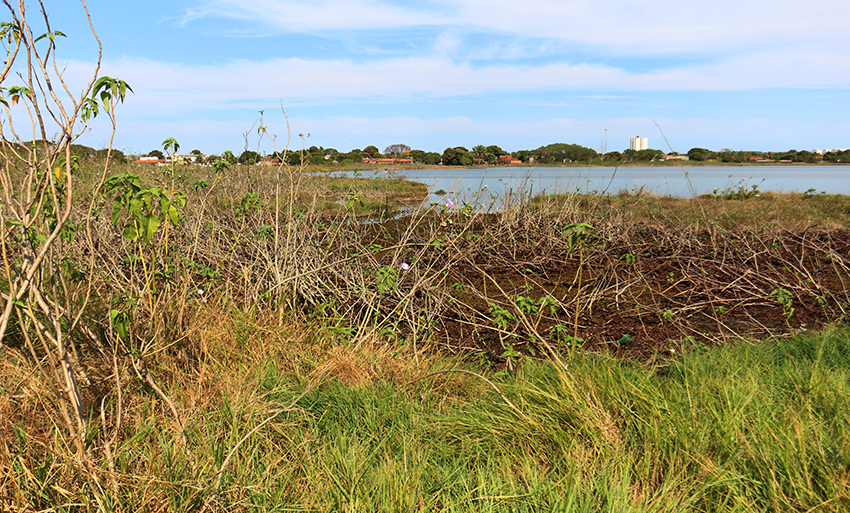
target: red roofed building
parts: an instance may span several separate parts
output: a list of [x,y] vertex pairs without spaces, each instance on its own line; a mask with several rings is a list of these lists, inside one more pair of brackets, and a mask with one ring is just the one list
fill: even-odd
[[513,157],[509,155],[500,155],[497,160],[497,163],[501,164],[510,165],[522,164],[522,161]]

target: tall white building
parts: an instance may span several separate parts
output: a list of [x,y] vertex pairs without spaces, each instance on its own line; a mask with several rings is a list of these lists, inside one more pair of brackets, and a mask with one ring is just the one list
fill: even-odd
[[630,149],[635,150],[643,150],[648,149],[648,138],[643,138],[639,135],[634,138],[630,138]]

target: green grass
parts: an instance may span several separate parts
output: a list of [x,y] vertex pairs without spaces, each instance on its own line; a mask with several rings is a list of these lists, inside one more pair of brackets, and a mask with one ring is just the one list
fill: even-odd
[[575,205],[602,218],[618,222],[632,222],[657,223],[668,227],[685,226],[703,227],[714,226],[726,229],[746,228],[756,230],[819,228],[823,229],[850,228],[850,196],[830,194],[808,194],[763,192],[756,196],[752,194],[746,199],[731,199],[708,195],[697,198],[686,199],[633,192],[622,191],[616,195],[604,196],[589,194],[559,194],[535,197],[530,203],[531,207],[554,210],[561,208],[567,210]]
[[[416,366],[404,350],[328,346],[325,356],[304,355],[281,361],[282,348],[265,341],[263,355],[241,353],[204,370],[208,379],[176,380],[169,391],[186,414],[186,445],[179,443],[168,411],[143,389],[125,393],[138,402],[123,427],[127,435],[114,449],[120,487],[111,491],[105,472],[100,490],[73,473],[73,463],[62,459],[60,451],[45,454],[42,444],[19,431],[16,440],[9,440],[11,469],[0,480],[6,495],[34,508],[57,507],[66,511],[95,511],[94,493],[111,510],[195,511],[205,503],[213,510],[242,511],[779,511],[847,511],[850,498],[850,328],[840,327],[791,339],[739,344],[651,366],[589,354],[576,354],[566,373],[545,362],[523,360],[516,375],[482,371],[519,410],[519,414],[485,381],[460,372],[427,376],[427,371],[471,366],[450,359],[429,359]],[[219,468],[228,454],[246,434],[301,393],[324,364],[328,376],[302,398],[295,409],[277,416],[238,447],[215,488]]]

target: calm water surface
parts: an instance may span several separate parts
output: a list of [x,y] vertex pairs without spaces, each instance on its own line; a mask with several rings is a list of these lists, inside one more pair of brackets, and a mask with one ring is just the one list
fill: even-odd
[[[646,167],[529,167],[460,168],[413,170],[402,173],[407,179],[422,182],[428,185],[432,193],[427,202],[444,202],[447,196],[457,204],[468,201],[480,204],[492,202],[497,209],[506,196],[530,195],[579,191],[615,194],[622,190],[633,192],[642,187],[644,192],[663,196],[690,197],[743,186],[750,191],[754,185],[761,191],[789,192],[824,191],[829,193],[850,194],[850,166],[786,166],[738,166]],[[434,194],[443,190],[446,194]]]

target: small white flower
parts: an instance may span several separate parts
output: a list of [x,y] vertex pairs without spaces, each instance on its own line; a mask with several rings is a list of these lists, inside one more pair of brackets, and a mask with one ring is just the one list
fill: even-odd
[[410,266],[406,262],[401,264],[401,269],[406,271],[407,270],[408,270]]

